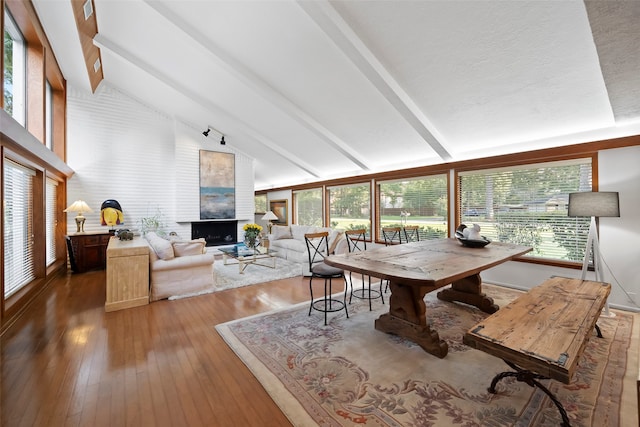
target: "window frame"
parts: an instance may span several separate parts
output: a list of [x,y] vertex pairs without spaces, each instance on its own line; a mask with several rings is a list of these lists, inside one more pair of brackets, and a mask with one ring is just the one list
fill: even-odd
[[[325,187],[326,213],[326,226],[333,228],[350,229],[346,227],[335,226],[332,221],[332,207],[331,190],[341,189],[349,187],[354,187],[363,186],[368,187],[368,192],[369,198],[367,207],[361,205],[360,209],[364,208],[368,210],[368,217],[367,236],[367,241],[371,241],[373,232],[374,231],[373,210],[374,195],[371,193],[374,187],[371,180],[366,180],[368,181],[353,182],[340,185],[334,185]],[[360,226],[356,227],[360,229]]]
[[[455,229],[462,223],[462,211],[461,200],[460,176],[476,172],[480,173],[495,170],[513,170],[532,169],[546,165],[557,165],[574,163],[582,160],[590,160],[591,166],[591,191],[598,191],[598,173],[597,152],[592,152],[588,153],[577,153],[573,155],[568,155],[545,158],[534,158],[529,161],[523,160],[493,164],[487,164],[483,166],[478,164],[474,167],[458,168],[454,169]],[[538,256],[534,256],[530,253],[517,258],[518,261],[539,264],[569,268],[576,268],[582,265],[582,260],[578,261],[565,260]]]
[[[323,187],[317,187],[315,188],[311,188],[303,189],[292,191],[293,222],[295,224],[301,225],[312,226],[325,227],[325,201],[323,195]],[[300,222],[301,211],[300,207],[298,203],[298,197],[300,193],[308,193],[311,192],[319,192],[320,200],[319,224],[310,224]]]

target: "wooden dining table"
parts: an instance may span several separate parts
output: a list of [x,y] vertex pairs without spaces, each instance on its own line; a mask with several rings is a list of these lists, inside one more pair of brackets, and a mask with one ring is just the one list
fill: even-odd
[[445,301],[460,302],[472,305],[487,313],[495,313],[499,308],[492,299],[483,293],[480,272],[532,251],[531,247],[499,242],[493,242],[482,248],[465,247],[453,237],[394,245],[360,252],[328,256],[325,263],[342,269],[388,280],[391,293],[389,300],[390,310],[375,320],[375,329],[404,337],[415,342],[428,352],[440,358],[445,357],[448,351],[448,345],[428,323],[424,298],[428,292],[451,285],[437,294],[438,298]]

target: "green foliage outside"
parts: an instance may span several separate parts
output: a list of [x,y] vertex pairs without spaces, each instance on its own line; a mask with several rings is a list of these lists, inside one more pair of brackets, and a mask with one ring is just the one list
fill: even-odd
[[9,33],[5,29],[4,34],[4,86],[3,90],[4,106],[5,111],[11,115],[13,112],[13,93],[12,89],[13,83],[13,41]]

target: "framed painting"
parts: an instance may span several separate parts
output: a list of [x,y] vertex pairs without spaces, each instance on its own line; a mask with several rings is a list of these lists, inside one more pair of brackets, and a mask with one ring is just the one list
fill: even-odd
[[233,153],[226,153],[200,150],[199,166],[200,182],[200,219],[235,219],[235,157]]
[[270,200],[269,203],[270,210],[277,216],[277,219],[272,222],[275,225],[288,225],[288,199],[283,199],[281,200]]

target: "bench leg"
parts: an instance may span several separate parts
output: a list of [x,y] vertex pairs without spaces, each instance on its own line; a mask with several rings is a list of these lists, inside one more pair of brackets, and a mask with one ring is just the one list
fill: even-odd
[[600,327],[596,324],[595,323],[595,327],[598,339],[599,338],[603,338],[603,335],[602,335]]
[[540,379],[548,379],[548,378],[530,371],[522,369],[508,361],[504,360],[515,372],[507,371],[496,375],[492,381],[488,391],[493,394],[497,394],[495,387],[500,380],[507,377],[515,377],[517,381],[524,382],[532,387],[537,387],[543,391],[553,402],[559,411],[563,421],[562,424],[563,427],[570,427],[569,419],[565,409],[552,392],[537,380]]

